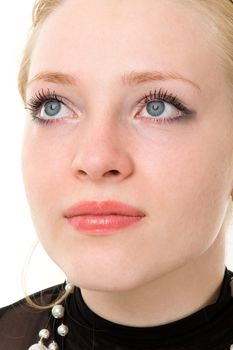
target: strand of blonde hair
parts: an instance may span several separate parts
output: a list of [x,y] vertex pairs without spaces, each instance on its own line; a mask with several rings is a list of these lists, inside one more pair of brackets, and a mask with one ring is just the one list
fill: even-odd
[[27,277],[27,273],[28,267],[32,259],[33,254],[38,244],[39,243],[37,239],[36,239],[31,248],[25,261],[23,268],[22,281],[22,285],[25,296],[25,298],[28,304],[32,307],[38,310],[46,310],[58,304],[61,304],[67,297],[70,293],[70,290],[64,288],[64,289],[55,300],[51,303],[45,305],[41,305],[37,303],[34,302],[30,296],[27,291],[27,282],[26,284]]

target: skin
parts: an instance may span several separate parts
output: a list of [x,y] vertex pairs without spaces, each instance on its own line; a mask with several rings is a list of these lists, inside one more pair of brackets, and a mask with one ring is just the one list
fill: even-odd
[[[89,0],[67,0],[49,16],[43,24],[32,51],[29,81],[42,71],[57,71],[70,74],[77,79],[77,84],[73,86],[40,80],[27,85],[27,102],[41,89],[50,89],[71,102],[75,117],[46,126],[39,124],[27,117],[23,145],[22,162],[25,185],[34,223],[40,240],[49,255],[65,272],[71,281],[81,288],[84,299],[91,309],[107,319],[123,324],[143,326],[162,324],[181,318],[216,300],[224,272],[224,237],[227,215],[231,205],[230,197],[233,185],[232,162],[233,139],[232,134],[232,118],[224,72],[219,60],[214,39],[206,28],[206,20],[190,6],[184,6],[179,1],[139,0],[117,1],[101,0],[97,2]],[[110,236],[92,237],[83,235],[73,229],[64,217],[64,211],[78,201],[112,199],[133,205],[144,212],[146,216],[140,223]],[[176,95],[191,109],[196,111],[195,116],[171,123],[157,124],[142,119],[135,123],[137,100],[156,88],[166,90]],[[199,88],[187,82],[175,79],[150,81],[135,85],[124,85],[120,77],[125,73],[150,70],[175,72],[194,82]]]

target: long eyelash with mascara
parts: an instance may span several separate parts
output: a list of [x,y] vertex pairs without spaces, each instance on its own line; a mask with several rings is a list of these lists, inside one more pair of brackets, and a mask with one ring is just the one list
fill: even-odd
[[[164,91],[162,89],[151,91],[150,90],[149,94],[144,95],[144,97],[138,101],[138,104],[142,107],[143,107],[148,103],[152,101],[159,101],[168,103],[174,106],[178,110],[182,112],[187,116],[193,114],[193,112],[195,111],[191,110],[184,105],[178,97],[170,93],[169,94],[167,90],[165,91]],[[168,120],[170,119],[168,118],[167,118]]]
[[57,101],[64,104],[63,99],[63,98],[59,96],[55,92],[51,92],[48,88],[46,92],[42,89],[36,93],[29,101],[26,106],[25,109],[30,111],[30,114],[33,120],[39,123],[48,124],[54,122],[58,120],[52,119],[43,119],[39,117],[38,118],[38,113],[40,110],[43,104],[50,101]]
[[[140,111],[144,107],[151,101],[159,101],[168,103],[174,106],[179,111],[183,114],[176,118],[156,118],[150,117],[151,121],[161,123],[175,122],[193,114],[195,112],[187,108],[181,101],[178,97],[171,94],[166,91],[161,89],[157,90],[151,91],[142,98],[137,101],[137,105],[140,107]],[[61,103],[65,104],[62,97],[58,96],[55,92],[51,92],[48,88],[46,92],[42,89],[36,93],[34,97],[31,98],[25,108],[30,111],[30,114],[33,120],[34,121],[43,124],[51,124],[55,122],[58,122],[62,120],[62,118],[55,119],[46,119],[38,117],[38,114],[42,107],[44,103],[51,101],[57,101]],[[142,118],[143,119],[150,119],[148,118]]]

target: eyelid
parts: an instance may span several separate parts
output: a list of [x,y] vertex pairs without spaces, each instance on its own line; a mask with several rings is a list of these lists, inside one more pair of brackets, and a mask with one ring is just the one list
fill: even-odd
[[[52,93],[49,88],[46,90],[42,89],[36,92],[27,103],[27,109],[31,109],[31,115],[34,120],[37,119],[37,121],[53,123],[51,122],[55,121],[59,122],[60,120],[72,119],[70,118],[79,120],[82,113],[82,111],[75,106],[69,99],[55,92],[55,89]],[[189,115],[193,115],[196,111],[190,109],[174,94],[170,93],[166,90],[160,88],[159,90],[155,89],[152,93],[152,90],[136,101],[136,110],[133,117],[136,119],[136,116],[139,116],[142,109],[146,107],[146,104],[152,101],[160,101],[169,104],[175,108],[180,115],[180,119]],[[39,115],[41,109],[47,101],[57,100],[69,109],[70,113],[68,117],[57,117],[47,118]],[[147,116],[149,117],[144,117],[144,119],[156,119],[151,116]],[[159,115],[157,119],[162,121],[163,117]],[[169,120],[169,116],[163,119]],[[70,116],[72,113],[73,117]],[[142,115],[141,119],[143,119]]]
[[188,115],[193,115],[195,112],[195,110],[188,108],[186,104],[175,94],[167,92],[169,91],[167,90],[163,90],[161,87],[159,90],[155,89],[152,93],[152,90],[151,90],[141,98],[137,101],[137,105],[142,108],[143,108],[150,102],[155,101],[159,101],[170,104],[171,105],[179,111],[183,112],[183,114]]
[[[55,92],[55,90],[52,92],[48,87],[45,91],[45,89],[41,88],[42,89],[38,90],[26,101],[25,108],[26,109],[30,110],[32,114],[35,118],[37,113],[38,115],[46,102],[53,101],[58,101],[61,103],[70,110],[71,113],[74,113],[78,115],[80,114],[80,110],[77,109],[77,108],[68,98],[61,95]],[[45,120],[46,118],[41,117],[37,117]]]

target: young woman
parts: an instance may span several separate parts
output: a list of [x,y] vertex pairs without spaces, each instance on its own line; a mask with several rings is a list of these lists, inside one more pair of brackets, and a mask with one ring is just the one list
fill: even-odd
[[233,5],[230,0],[97,0],[38,0],[34,9],[32,30],[19,73],[19,89],[28,112],[25,129],[22,157],[22,165],[26,191],[38,237],[48,254],[65,273],[69,282],[46,290],[31,297],[30,305],[24,300],[1,310],[0,328],[2,349],[13,350],[37,349],[100,350],[177,350],[233,349],[233,302],[231,294],[231,278],[233,274],[224,267],[224,238],[232,208],[233,174]]

